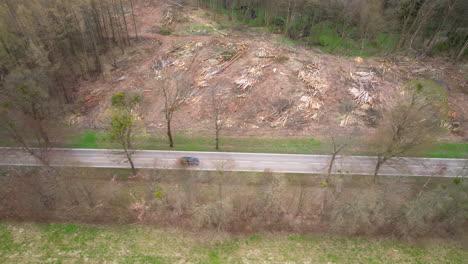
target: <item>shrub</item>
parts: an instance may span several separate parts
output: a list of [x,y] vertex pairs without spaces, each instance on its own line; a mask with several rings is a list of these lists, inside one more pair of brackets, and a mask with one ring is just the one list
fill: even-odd
[[173,32],[173,30],[169,28],[165,27],[161,28],[160,28],[158,32],[159,34],[164,35],[171,35]]
[[408,203],[403,209],[403,213],[397,226],[397,233],[402,237],[419,237],[437,233],[442,236],[447,234],[452,235],[463,235],[465,221],[468,217],[467,205],[468,197],[468,186],[462,182],[455,182],[449,186],[441,185],[433,189],[421,193],[413,200]]
[[225,230],[228,225],[232,219],[234,215],[234,209],[231,201],[227,199],[223,200],[217,201],[194,207],[193,219],[193,223],[196,228],[216,228],[218,231]]
[[285,56],[279,56],[281,57],[276,57],[276,61],[280,63],[284,63],[288,61],[289,59],[289,57]]
[[374,187],[354,195],[354,197],[343,202],[337,201],[338,204],[332,207],[330,214],[329,224],[332,231],[338,233],[352,235],[369,235],[374,234],[387,222],[385,222],[388,217],[388,212],[385,207],[384,196],[376,187]]

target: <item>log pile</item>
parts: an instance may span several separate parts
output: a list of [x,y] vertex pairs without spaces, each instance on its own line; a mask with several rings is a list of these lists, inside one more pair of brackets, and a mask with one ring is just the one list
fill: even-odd
[[372,72],[360,72],[350,73],[350,80],[353,86],[347,90],[352,96],[354,100],[358,105],[362,105],[367,104],[372,106],[374,103],[373,98],[371,92],[375,90],[374,87],[377,82],[375,73],[371,71]]
[[301,80],[305,83],[308,89],[310,89],[309,94],[311,94],[315,97],[318,93],[322,94],[326,93],[328,86],[325,81],[321,78],[320,73],[320,69],[318,65],[311,63],[313,64],[310,64],[306,65],[299,70],[298,77]]

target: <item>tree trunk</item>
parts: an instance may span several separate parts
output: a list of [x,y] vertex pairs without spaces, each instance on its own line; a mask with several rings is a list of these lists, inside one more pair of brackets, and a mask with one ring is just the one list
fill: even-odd
[[119,0],[120,4],[121,14],[123,18],[124,22],[124,24],[126,35],[126,41],[127,45],[130,45],[129,36],[129,34],[127,22],[125,14],[123,5],[122,0]]
[[130,154],[127,149],[125,149],[125,153],[131,167],[132,173],[135,177],[137,175],[137,171],[135,167],[134,163]]
[[[108,5],[106,5],[106,9],[108,17],[110,30],[111,30],[112,39],[112,43],[116,44],[117,36],[116,29],[113,27],[115,26],[114,23],[113,18]],[[107,37],[109,37],[108,35]]]
[[468,46],[468,39],[467,39],[462,47],[455,60],[455,62],[459,60],[460,60],[460,59],[463,55]]
[[288,15],[286,23],[287,23],[285,30],[285,33],[290,37],[296,38],[296,36],[292,36],[292,34],[290,34],[290,30],[291,28],[294,24],[295,16],[296,16],[295,12],[296,6],[296,1],[294,0],[292,0],[293,4],[291,7],[291,0],[289,0],[288,3]]
[[217,130],[216,133],[216,140],[215,138],[216,142],[216,150],[219,150],[219,130]]
[[87,50],[85,38],[84,31],[81,27],[80,22],[73,9],[72,8],[71,12],[73,16],[74,20],[76,24],[79,29],[81,38],[82,45],[83,47],[83,51],[85,55],[84,58],[85,58],[86,68],[87,77],[90,78],[91,78],[91,73],[90,69],[91,69],[89,62],[89,56]]
[[64,97],[65,101],[66,104],[70,104],[72,101],[72,100],[71,96],[70,96],[68,91],[63,83],[63,82],[60,78],[56,78],[57,81],[56,82],[61,89]]
[[296,215],[295,216],[297,217],[302,214],[303,205],[304,205],[305,192],[305,188],[303,183],[301,183],[300,189],[298,202],[298,206],[296,211]]
[[247,16],[249,12],[251,7],[250,6],[250,1],[245,11],[243,18],[242,23],[245,23],[247,18]]
[[376,166],[374,172],[373,178],[374,184],[378,182],[377,181],[378,174],[383,163],[384,163],[384,159],[382,157],[378,157],[377,160]]
[[132,173],[135,177],[137,174],[137,172],[132,159],[130,157],[129,162],[131,166],[132,172]]
[[324,220],[324,216],[325,208],[327,203],[328,187],[327,187],[323,190],[322,197],[320,207],[320,218],[322,222]]
[[423,19],[419,24],[417,28],[413,34],[410,41],[410,42],[408,47],[411,51],[413,43],[419,33],[422,28],[422,27],[425,23],[427,21]]
[[134,11],[134,9],[133,0],[130,0],[132,15],[134,26],[135,34],[137,40],[138,38],[138,34],[136,22]]
[[327,174],[327,178],[326,180],[327,184],[329,183],[329,179],[331,175],[332,170],[336,157],[336,153],[333,153],[332,157],[330,161]]
[[99,14],[97,10],[98,9],[94,0],[93,2],[92,0],[91,5],[92,10],[92,15],[95,27],[95,31],[97,35],[97,40],[99,44],[104,46],[106,45],[105,38],[102,27],[101,28],[101,23]]
[[364,44],[367,37],[368,27],[367,25],[365,31],[364,36],[361,36],[361,47],[359,56],[360,55],[361,57],[364,49]]
[[222,190],[223,182],[222,175],[217,175],[219,176],[218,183],[218,197],[219,201],[222,201],[223,199],[223,194],[222,196],[223,192]]
[[397,45],[395,47],[394,52],[396,52],[400,50],[400,49],[405,43],[407,39],[407,27],[409,22],[411,18],[411,13],[412,13],[415,6],[415,3],[413,2],[407,15],[404,20],[404,21]]
[[38,122],[38,129],[41,136],[44,141],[44,142],[46,145],[46,147],[49,147],[50,145],[50,141],[49,137],[44,128],[41,120],[36,121]]
[[343,26],[343,31],[340,39],[337,43],[330,51],[332,53],[340,46],[342,41],[343,41],[346,36],[347,25],[345,23]]
[[444,27],[450,14],[453,9],[455,3],[453,1],[452,3],[448,3],[448,5],[446,13],[444,15],[444,19],[442,23],[440,23],[438,28],[435,33],[433,33],[423,54],[426,55],[432,48],[435,43],[435,40]]
[[167,134],[169,141],[169,145],[172,149],[174,147],[174,143],[172,135],[171,126],[171,120],[167,120]]
[[117,27],[118,42],[121,49],[122,55],[125,52],[124,47],[126,44],[126,39],[123,31],[122,22],[120,18],[119,11],[117,6],[114,0],[112,0],[113,10],[115,14],[116,18],[115,19],[116,29]]
[[91,36],[92,40],[94,55],[94,65],[95,71],[97,71],[99,73],[103,73],[102,69],[102,65],[101,60],[98,49],[96,42],[96,39],[95,41],[94,36]]

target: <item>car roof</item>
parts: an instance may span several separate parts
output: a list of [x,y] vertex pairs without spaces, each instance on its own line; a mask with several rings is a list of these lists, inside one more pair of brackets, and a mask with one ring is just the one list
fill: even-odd
[[183,159],[192,160],[198,160],[198,158],[192,157],[182,157]]

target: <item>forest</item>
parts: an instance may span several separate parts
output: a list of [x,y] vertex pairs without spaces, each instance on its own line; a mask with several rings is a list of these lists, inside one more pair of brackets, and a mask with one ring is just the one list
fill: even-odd
[[293,39],[300,39],[311,45],[320,46],[331,52],[337,51],[343,45],[353,46],[361,51],[373,46],[388,55],[395,54],[400,52],[409,53],[419,57],[441,55],[449,56],[454,61],[462,59],[465,53],[468,42],[468,17],[466,13],[468,9],[468,2],[461,0],[217,0],[198,0],[199,4],[230,15],[232,19],[236,19],[248,24],[268,27],[274,32],[280,32]]
[[[19,82],[28,82],[34,85],[28,89],[43,89],[41,96],[51,95],[62,102],[70,104],[73,100],[73,83],[80,77],[88,78],[98,75],[102,71],[103,61],[114,62],[114,53],[123,51],[137,37],[136,26],[133,14],[133,0],[118,0],[92,1],[75,0],[66,1],[56,0],[1,0],[0,5],[0,77],[2,92],[12,96],[10,88]],[[132,15],[126,16],[127,12]]]

